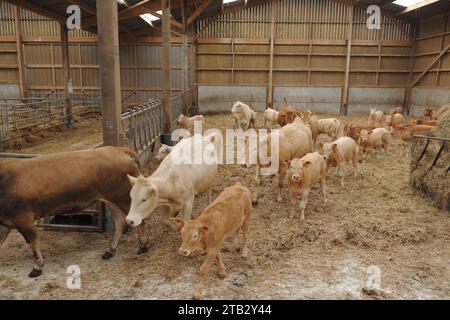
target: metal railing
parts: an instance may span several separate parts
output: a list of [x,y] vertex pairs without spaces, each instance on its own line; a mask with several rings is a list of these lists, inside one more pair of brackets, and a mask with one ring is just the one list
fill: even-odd
[[[45,98],[4,99],[0,100],[0,144],[10,140],[19,138],[44,130],[60,126],[64,124],[66,119],[65,108],[65,100],[62,94],[52,93],[51,97]],[[72,97],[73,112],[77,119],[101,114],[100,98],[97,94],[79,93],[74,93]]]
[[129,110],[122,114],[122,126],[125,137],[124,144],[135,150],[140,154],[144,152],[149,147],[161,136],[163,125],[163,100],[149,100],[148,102],[139,106]]

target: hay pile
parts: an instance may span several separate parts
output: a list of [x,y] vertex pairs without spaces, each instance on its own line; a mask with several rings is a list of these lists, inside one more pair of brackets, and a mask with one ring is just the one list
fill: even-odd
[[446,105],[437,110],[438,128],[437,132],[436,130],[436,135],[442,137],[446,138],[450,138],[450,105]]

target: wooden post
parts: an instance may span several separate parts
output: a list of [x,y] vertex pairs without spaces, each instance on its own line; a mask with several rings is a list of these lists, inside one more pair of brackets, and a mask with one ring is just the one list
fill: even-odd
[[161,0],[162,12],[162,57],[163,89],[164,115],[163,132],[167,134],[171,133],[172,121],[171,92],[171,76],[170,53],[170,39],[171,35],[170,16],[170,0]]
[[413,24],[412,28],[413,42],[410,53],[409,70],[408,79],[408,83],[406,87],[405,88],[403,104],[403,114],[409,116],[410,114],[411,97],[412,91],[411,83],[412,83],[414,64],[415,60],[416,48],[416,39],[417,33],[416,35],[417,26]]
[[123,144],[123,140],[121,122],[121,93],[119,52],[118,31],[118,9],[116,0],[97,0],[97,14],[98,27],[101,80],[102,113],[103,121],[103,144],[111,146],[119,146]]
[[16,47],[18,59],[19,76],[20,88],[20,92],[21,98],[28,98],[28,91],[25,62],[24,55],[24,51],[22,35],[22,31],[20,19],[20,7],[13,5],[13,11],[15,23]]
[[342,89],[341,100],[341,104],[340,113],[347,115],[348,109],[349,82],[350,65],[351,55],[352,36],[353,22],[353,4],[351,4],[347,7],[348,9],[348,18],[347,41],[346,65],[344,84]]
[[275,18],[275,4],[273,1],[271,4],[271,19],[270,40],[270,48],[269,69],[269,81],[267,89],[267,105],[272,108],[273,106],[273,64],[274,46]]
[[191,89],[193,105],[197,107],[198,109],[198,96],[197,75],[197,57],[196,53],[197,49],[197,45],[196,34],[195,23],[191,25],[191,70],[192,74],[191,79]]
[[68,128],[72,128],[74,124],[73,121],[73,111],[71,95],[72,86],[70,76],[69,48],[68,39],[68,30],[66,24],[60,24],[61,41],[62,63],[63,74],[64,88],[64,94],[66,114],[66,125]]
[[186,94],[189,89],[189,79],[188,50],[188,31],[186,23],[187,5],[187,0],[180,0],[181,10],[182,15],[183,33],[182,39],[183,39],[182,67],[182,87],[183,93],[184,113],[189,115],[191,106],[188,106],[186,102]]

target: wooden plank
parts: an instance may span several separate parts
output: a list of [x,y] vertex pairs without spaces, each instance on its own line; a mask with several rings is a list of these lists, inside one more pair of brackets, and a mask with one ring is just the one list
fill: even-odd
[[410,87],[414,87],[423,77],[433,66],[436,62],[437,62],[446,54],[450,47],[450,42],[440,53],[420,75],[416,80],[414,80],[410,86]]
[[[441,34],[440,45],[439,50],[443,50],[445,42],[445,38],[444,34],[447,26],[448,20],[448,15],[445,15],[444,22],[442,26]],[[435,83],[437,88],[439,85],[440,80],[439,77],[440,71],[442,63],[442,59],[441,58],[438,62],[438,66],[437,69]]]
[[187,20],[187,24],[188,26],[192,24],[195,20],[206,8],[212,1],[213,0],[204,0],[196,10],[191,14]]
[[16,46],[18,62],[20,91],[21,98],[28,98],[28,87],[26,71],[24,52],[24,48],[22,40],[22,29],[20,19],[20,11],[19,7],[14,5],[13,8],[14,19],[16,35]]
[[22,0],[7,0],[7,2],[20,7],[31,11],[41,15],[52,19],[57,21],[61,23],[65,23],[66,22],[66,18],[50,10],[44,8],[40,6],[34,4],[28,1]]
[[72,128],[74,124],[72,103],[71,96],[69,92],[69,85],[72,80],[70,78],[69,52],[68,39],[68,29],[65,23],[60,25],[61,43],[62,63],[63,73],[64,89],[64,93],[66,116],[66,125],[68,128]]
[[164,115],[163,132],[166,134],[171,134],[172,120],[171,93],[171,84],[170,51],[170,0],[163,0],[161,1],[163,17],[162,22],[162,66],[163,64],[162,74],[164,111]]
[[345,70],[344,85],[342,90],[341,101],[341,106],[340,113],[346,115],[348,110],[348,104],[349,82],[350,67],[351,57],[352,36],[353,24],[353,12],[354,8],[352,3],[348,8],[348,15],[347,38],[347,44],[346,65]]
[[98,13],[97,18],[98,23],[99,45],[99,55],[101,67],[101,85],[102,107],[103,144],[106,146],[119,146],[123,144],[121,121],[121,96],[120,73],[119,47],[117,0],[97,0],[97,9]]

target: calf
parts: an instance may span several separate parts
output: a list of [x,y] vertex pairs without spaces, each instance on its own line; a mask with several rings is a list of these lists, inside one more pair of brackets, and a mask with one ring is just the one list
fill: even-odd
[[339,134],[340,126],[340,121],[334,118],[329,118],[327,119],[319,119],[318,122],[319,130],[319,134],[326,134],[332,138],[332,140],[335,140]]
[[177,120],[177,125],[189,131],[189,132],[192,136],[194,133],[194,126],[195,122],[200,122],[204,127],[205,121],[205,119],[203,115],[197,115],[190,117],[188,117],[182,114],[181,113]]
[[277,110],[271,109],[269,106],[264,112],[264,126],[267,127],[267,123],[269,123],[271,125],[277,124],[277,120],[279,112]]
[[284,106],[286,107],[281,108],[278,115],[277,121],[280,126],[281,127],[285,126],[285,125],[293,122],[296,117],[300,117],[301,115],[299,111],[294,108],[288,106]]
[[394,125],[402,124],[404,121],[404,117],[402,114],[396,113],[397,114],[390,115],[386,115],[385,120],[385,121],[388,126],[388,127],[392,127]]
[[329,165],[339,168],[338,169],[337,173],[340,178],[341,186],[344,186],[343,179],[344,181],[344,163],[351,161],[353,166],[354,176],[355,178],[357,175],[357,159],[358,147],[356,143],[352,138],[348,137],[342,137],[331,143],[325,143],[323,146],[323,153],[324,157],[327,161],[327,169]]
[[428,117],[432,120],[437,120],[437,109],[435,108],[428,108],[424,110],[423,115],[424,117]]
[[362,129],[371,130],[377,128],[377,127],[373,125],[363,126],[355,126],[351,124],[345,124],[344,129],[344,134],[349,137],[350,137],[356,142],[358,142],[360,133]]
[[[259,143],[259,150],[262,150],[265,146],[267,149],[267,157],[271,159],[271,142],[278,140],[279,145],[278,164],[278,189],[279,187],[277,201],[282,202],[282,192],[284,185],[284,180],[288,167],[286,164],[286,160],[290,160],[296,157],[301,157],[312,151],[313,144],[311,131],[300,118],[297,117],[293,122],[284,126],[276,132],[272,132],[269,134],[260,138]],[[262,156],[258,153],[256,169],[256,181],[257,185],[260,185],[260,167],[270,167],[272,163],[261,164],[267,161],[262,161]]]
[[[139,174],[139,159],[135,152],[127,148],[103,147],[98,149],[61,153],[22,160],[10,161],[0,164],[0,244],[7,236],[11,229],[17,229],[30,246],[35,258],[35,265],[29,276],[34,277],[41,275],[44,262],[40,249],[38,236],[34,221],[46,217],[66,213],[76,213],[87,208],[98,199],[103,199],[117,206],[123,213],[111,209],[111,214],[115,224],[115,232],[109,248],[102,257],[106,259],[111,258],[115,252],[125,224],[125,213],[130,209],[130,198],[129,194],[131,187],[126,175],[135,176]],[[139,254],[148,251],[147,243],[143,229],[139,227],[138,231],[140,243]]]
[[373,124],[378,123],[380,126],[383,121],[384,119],[384,114],[382,111],[378,110],[375,109],[377,108],[370,108],[370,113],[368,121],[369,124]]
[[173,147],[169,146],[165,144],[161,144],[160,149],[159,147],[158,153],[155,158],[157,162],[160,162],[164,160],[170,153]]
[[300,210],[300,221],[305,219],[304,215],[308,200],[308,198],[311,186],[317,182],[320,179],[323,198],[323,202],[327,203],[326,192],[326,162],[323,156],[322,156],[317,152],[309,153],[299,159],[295,158],[292,160],[286,160],[286,163],[289,167],[287,174],[288,178],[288,185],[291,195],[291,210],[290,217],[294,218],[296,214],[295,211],[296,200],[300,200],[299,206]]
[[211,199],[211,187],[218,170],[218,161],[214,144],[216,136],[214,134],[204,137],[200,137],[201,149],[203,155],[207,150],[211,150],[211,159],[202,159],[201,163],[197,163],[191,158],[183,159],[183,155],[190,155],[194,143],[197,143],[198,135],[189,138],[183,139],[176,145],[172,149],[169,156],[164,159],[159,166],[150,177],[139,176],[138,178],[128,177],[132,187],[130,192],[131,202],[130,208],[126,220],[129,225],[134,226],[139,226],[157,207],[161,207],[161,214],[162,222],[167,225],[173,226],[169,219],[175,216],[179,211],[181,216],[187,219],[191,217],[193,204],[196,195],[203,192],[208,191],[208,203]]
[[217,259],[219,270],[219,277],[222,278],[226,277],[225,268],[221,256],[220,251],[224,241],[233,234],[237,234],[242,228],[244,241],[241,251],[242,256],[246,257],[248,253],[247,245],[252,207],[251,196],[251,192],[237,181],[233,186],[227,187],[203,212],[199,217],[194,220],[187,220],[178,218],[174,218],[177,229],[182,233],[182,243],[179,249],[179,254],[187,257],[194,251],[206,252],[206,259],[200,268],[199,277],[199,281],[195,289],[194,299],[200,299],[203,287],[208,275],[210,269]]
[[239,101],[237,101],[233,106],[231,110],[232,114],[235,119],[236,128],[240,128],[244,130],[246,130],[250,128],[251,127],[255,128],[256,118],[256,112],[252,110],[249,106]]
[[389,142],[389,136],[390,134],[388,130],[384,128],[377,128],[369,131],[365,129],[361,130],[358,142],[359,149],[361,153],[365,153],[367,149],[368,150],[373,150],[375,151],[379,149],[383,149],[386,154],[388,152]]
[[392,108],[389,113],[389,115],[399,114],[403,115],[403,107],[399,106],[398,107]]
[[313,145],[315,145],[316,144],[317,138],[320,133],[319,122],[317,117],[313,112],[308,109],[304,112],[301,112],[301,117],[304,122],[308,125],[311,131],[313,141]]
[[394,125],[393,128],[395,134],[402,140],[402,144],[401,155],[405,152],[406,156],[408,154],[407,149],[411,150],[409,147],[411,143],[413,135],[418,134],[426,134],[431,133],[437,130],[437,126],[421,125],[411,125],[407,126],[401,125]]

